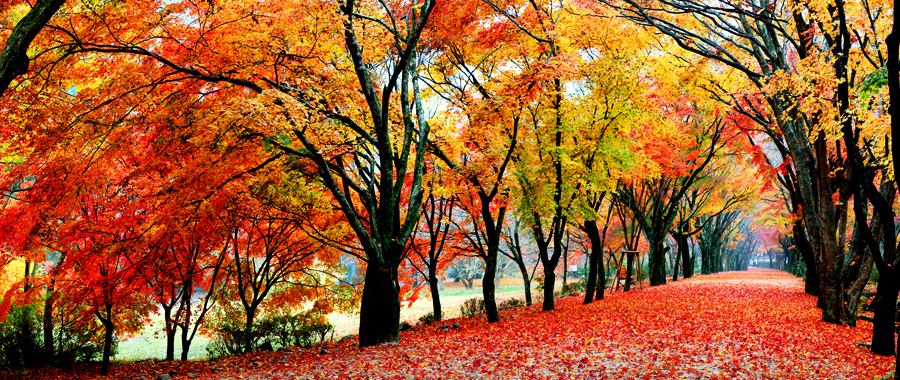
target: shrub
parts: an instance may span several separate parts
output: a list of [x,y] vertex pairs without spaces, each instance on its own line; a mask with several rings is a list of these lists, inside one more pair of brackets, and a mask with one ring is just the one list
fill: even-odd
[[513,299],[504,300],[498,305],[498,309],[500,310],[504,310],[513,309],[525,306],[525,301],[513,298]]
[[553,294],[558,297],[564,297],[574,293],[582,292],[585,288],[585,284],[583,280],[578,280],[580,281],[564,284],[560,291]]
[[267,340],[282,346],[294,346],[309,347],[316,343],[324,341],[327,335],[334,331],[334,327],[325,320],[324,316],[318,313],[304,313],[306,314],[286,315],[277,315],[268,317],[262,320],[258,325],[258,334],[261,339]]
[[34,366],[42,356],[42,324],[37,315],[35,305],[25,305],[23,306],[13,306],[9,312],[7,319],[0,324],[0,363],[7,368],[22,368]]
[[[56,345],[55,351],[57,362],[64,363],[84,362],[99,359],[103,352],[104,330],[102,326],[97,321],[93,321],[87,326],[83,326],[75,327],[70,325],[66,326],[61,326],[55,330],[54,341]],[[118,339],[114,334],[112,345],[112,354],[115,355],[118,347]]]
[[462,316],[471,318],[485,312],[485,303],[483,299],[479,298],[470,298],[472,299],[467,299],[461,307],[460,311]]
[[214,327],[215,337],[207,347],[208,357],[213,358],[244,353],[244,344],[248,333],[252,347],[258,347],[261,343],[266,342],[281,346],[294,346],[309,347],[316,343],[324,341],[329,333],[334,332],[334,327],[325,320],[324,316],[317,312],[293,314],[268,315],[255,321],[250,331],[245,331],[244,323],[239,321],[240,318],[218,318]]
[[433,312],[428,312],[428,313],[420,317],[418,321],[420,325],[424,325],[433,323],[438,321],[435,316]]

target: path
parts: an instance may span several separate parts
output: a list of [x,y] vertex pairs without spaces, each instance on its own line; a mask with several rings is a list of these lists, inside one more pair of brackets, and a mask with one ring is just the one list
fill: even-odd
[[[580,305],[580,299],[572,298],[557,302],[558,310],[544,314],[528,308],[504,312],[502,322],[490,325],[480,320],[453,320],[463,327],[444,331],[437,325],[402,333],[402,343],[358,350],[351,341],[329,349],[323,356],[314,351],[262,353],[204,363],[177,364],[181,373],[192,373],[203,379],[426,378],[462,379],[479,378],[554,378],[759,379],[776,378],[817,379],[869,379],[886,372],[893,358],[877,357],[853,343],[870,341],[871,325],[862,321],[857,329],[821,323],[814,298],[804,294],[802,281],[785,273],[771,270],[755,269],[748,272],[732,272],[706,276],[627,293],[618,293],[587,306]],[[154,379],[153,373],[170,370],[163,364],[113,367],[114,378],[127,378],[138,373]]]

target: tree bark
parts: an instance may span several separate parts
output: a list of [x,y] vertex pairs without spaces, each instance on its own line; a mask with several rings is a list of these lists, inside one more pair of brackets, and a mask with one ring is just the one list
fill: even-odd
[[583,229],[589,238],[591,245],[585,293],[583,304],[588,304],[593,302],[596,289],[598,294],[598,299],[602,299],[605,288],[605,284],[597,290],[597,275],[599,267],[602,266],[602,243],[598,227],[595,220],[584,221]]
[[[499,321],[499,314],[496,302],[495,293],[495,281],[497,269],[497,258],[498,248],[493,248],[493,254],[489,253],[485,259],[485,272],[482,284],[483,296],[485,304],[485,310],[488,322],[491,323]],[[497,240],[499,240],[499,236],[497,236]]]
[[525,297],[527,306],[531,306],[533,304],[531,292],[531,285],[530,281],[531,277],[528,272],[528,270],[523,261],[516,261],[523,279]]
[[384,343],[399,342],[399,322],[400,310],[399,289],[396,282],[397,274],[397,266],[389,265],[379,265],[370,262],[366,270],[365,281],[361,303],[359,341],[360,347],[367,347]]
[[103,325],[105,330],[104,335],[104,343],[102,360],[101,365],[101,376],[107,376],[109,372],[110,360],[114,328],[114,325],[112,321],[112,305],[106,302],[105,307],[105,317],[99,312],[95,313]]
[[[665,256],[668,248],[663,246],[663,241],[662,236],[658,238],[652,239],[648,265],[649,273],[650,286],[662,285],[666,283],[666,268]],[[659,236],[658,231],[654,231],[654,235]]]
[[54,329],[54,322],[53,317],[55,300],[56,296],[55,291],[55,278],[48,285],[43,314],[43,348],[46,364],[51,365],[55,362],[55,349],[53,333]]
[[433,307],[433,316],[435,321],[442,321],[442,311],[439,292],[439,280],[436,274],[436,262],[435,265],[429,265],[429,283]]
[[245,317],[246,315],[245,325],[243,333],[244,340],[243,345],[243,349],[244,353],[250,353],[254,351],[253,343],[254,327],[256,309],[255,305],[245,309]]
[[818,297],[820,293],[819,277],[812,248],[806,236],[806,232],[800,220],[794,221],[793,231],[795,247],[800,254],[807,270],[806,279],[804,290],[807,294]]
[[26,15],[15,27],[7,39],[6,44],[0,56],[0,97],[15,78],[26,73],[29,66],[29,60],[27,53],[29,46],[40,31],[65,2],[65,0],[37,0],[32,8]]
[[873,302],[874,310],[874,317],[872,339],[872,350],[873,354],[890,356],[895,354],[895,343],[894,339],[895,325],[896,305],[898,297],[898,290],[892,281],[879,281],[877,287],[877,294]]
[[162,306],[163,310],[165,326],[166,340],[166,361],[174,361],[174,347],[176,330],[176,326],[172,318],[172,308],[174,305],[167,307],[164,303]]
[[549,266],[545,266],[544,269],[544,290],[543,288],[544,298],[542,307],[542,311],[550,311],[554,310],[554,299],[555,277],[554,269]]
[[688,236],[679,234],[675,236],[679,253],[681,257],[683,277],[685,279],[693,277],[693,264],[689,250]]
[[629,251],[627,254],[626,279],[624,287],[624,291],[630,291],[633,284],[634,271],[635,257],[635,253]]

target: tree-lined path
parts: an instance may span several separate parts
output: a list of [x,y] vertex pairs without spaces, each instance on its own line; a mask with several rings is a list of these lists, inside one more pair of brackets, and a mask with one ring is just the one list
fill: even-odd
[[440,323],[403,333],[401,343],[358,349],[354,340],[325,348],[326,354],[311,348],[292,352],[258,353],[207,362],[113,366],[110,378],[155,377],[157,373],[174,370],[206,379],[419,378],[465,379],[474,378],[649,378],[758,379],[775,378],[818,379],[868,379],[887,372],[893,358],[874,355],[854,343],[871,340],[871,324],[861,321],[856,329],[822,322],[813,297],[803,293],[803,281],[784,272],[752,268],[746,272],[729,272],[693,278],[636,291],[614,293],[602,301],[581,306],[579,296],[562,299],[556,311],[540,313],[535,307],[502,311],[500,323],[487,324],[483,318],[450,320],[446,324],[460,323],[460,329],[444,329]]

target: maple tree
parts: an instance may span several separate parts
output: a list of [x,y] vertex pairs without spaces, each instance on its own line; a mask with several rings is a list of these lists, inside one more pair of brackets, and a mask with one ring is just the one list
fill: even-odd
[[[6,288],[0,315],[22,304],[43,307],[44,351],[54,358],[54,331],[64,318],[78,326],[101,326],[104,349],[101,373],[108,373],[113,337],[137,332],[155,308],[163,314],[167,360],[173,360],[178,329],[184,361],[196,332],[214,330],[205,316],[236,305],[242,313],[243,352],[256,350],[251,333],[260,317],[312,308],[318,313],[359,308],[359,347],[399,341],[401,301],[414,302],[427,281],[435,317],[441,320],[440,273],[453,265],[469,287],[480,273],[487,322],[504,326],[494,293],[505,256],[520,270],[529,306],[531,280],[541,265],[544,311],[557,309],[555,284],[561,262],[563,285],[568,285],[569,263],[585,258],[585,304],[604,298],[608,271],[624,279],[627,292],[648,273],[650,285],[666,284],[668,272],[688,289],[697,284],[690,240],[696,240],[703,274],[745,269],[761,244],[780,244],[790,268],[807,273],[806,291],[817,296],[822,321],[855,326],[865,286],[879,273],[871,333],[873,353],[896,356],[894,325],[900,282],[896,226],[897,150],[889,94],[897,94],[896,37],[884,38],[890,26],[886,2],[812,1],[800,4],[775,0],[725,1],[714,6],[695,0],[521,1],[517,0],[208,2],[151,0],[107,1],[38,0],[0,4],[6,47],[0,57],[0,264],[18,271]],[[364,271],[361,288],[341,277]],[[641,309],[655,303],[651,296],[615,295],[642,299]]]
[[439,292],[442,274],[454,255],[444,250],[450,236],[450,229],[454,224],[452,220],[457,212],[455,197],[447,197],[437,194],[441,188],[435,185],[449,176],[444,174],[435,166],[428,184],[429,193],[422,206],[422,223],[425,227],[418,227],[425,230],[420,233],[417,229],[416,234],[409,244],[413,254],[409,254],[409,260],[414,269],[427,280],[433,307],[433,316],[436,321],[442,320],[442,311]]

